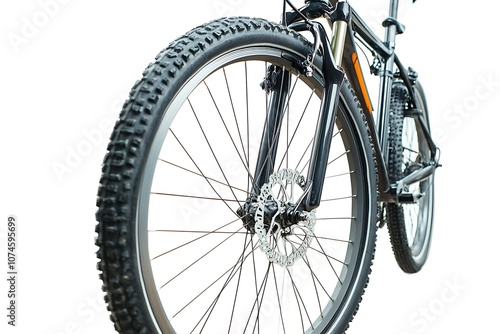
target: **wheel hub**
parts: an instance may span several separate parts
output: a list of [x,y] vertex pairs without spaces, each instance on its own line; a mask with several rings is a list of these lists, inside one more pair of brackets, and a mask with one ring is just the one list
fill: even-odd
[[247,201],[244,207],[240,208],[238,212],[243,219],[245,225],[250,231],[258,236],[261,249],[270,261],[284,267],[293,265],[296,261],[304,256],[314,237],[314,228],[316,220],[315,212],[300,211],[296,209],[296,198],[300,198],[303,193],[304,179],[298,172],[290,169],[283,169],[269,176],[269,181],[262,186],[258,197]]

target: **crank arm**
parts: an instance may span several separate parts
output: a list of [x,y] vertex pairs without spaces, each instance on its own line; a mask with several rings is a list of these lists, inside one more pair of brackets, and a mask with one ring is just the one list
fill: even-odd
[[414,171],[400,180],[394,185],[391,188],[391,192],[393,195],[393,201],[397,203],[416,203],[419,199],[425,195],[418,190],[414,192],[408,192],[403,189],[407,189],[409,185],[426,180],[428,178],[433,175],[436,169],[441,166],[439,163],[433,162],[432,163],[420,169]]
[[422,181],[426,179],[434,173],[436,169],[436,165],[435,164],[431,164],[418,170],[414,171],[400,180],[396,183],[396,190],[398,194],[402,192],[406,187],[414,183]]

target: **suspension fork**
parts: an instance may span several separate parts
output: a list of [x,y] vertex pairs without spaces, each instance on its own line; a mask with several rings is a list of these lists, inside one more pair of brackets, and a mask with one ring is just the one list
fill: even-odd
[[268,69],[267,75],[264,81],[261,85],[263,89],[270,93],[270,98],[267,105],[266,118],[262,135],[256,167],[252,193],[256,196],[260,193],[260,188],[268,181],[269,177],[273,172],[275,163],[279,137],[283,118],[286,112],[288,96],[290,88],[291,74],[282,68],[272,65]]
[[[323,65],[323,72],[325,81],[321,103],[320,111],[315,134],[307,178],[306,190],[310,188],[308,196],[299,204],[301,209],[311,211],[319,206],[328,164],[328,160],[336,117],[337,109],[339,104],[340,90],[344,80],[344,73],[338,66],[341,61],[345,38],[347,23],[339,20],[334,22],[334,38],[331,44],[331,48],[328,47],[328,39],[323,27],[319,25],[321,44],[325,46],[324,50],[329,50],[324,54]],[[335,54],[339,58],[334,58]]]
[[[311,211],[319,206],[327,167],[328,159],[339,100],[340,90],[344,80],[344,73],[340,68],[350,12],[350,6],[345,2],[338,2],[334,10],[330,11],[325,10],[323,14],[329,14],[333,24],[334,36],[330,45],[326,32],[321,24],[315,22],[301,23],[290,26],[298,30],[304,30],[305,26],[313,33],[315,49],[301,65],[305,67],[303,71],[307,75],[311,75],[310,67],[314,59],[318,47],[321,46],[323,51],[323,59],[322,70],[324,78],[323,94],[313,143],[304,196],[297,202],[296,210],[302,210]],[[287,96],[289,92],[290,76],[289,72],[283,71],[275,85],[279,89],[273,92],[266,122],[260,146],[253,189],[253,194],[258,195],[263,184],[267,182],[269,177],[272,173],[276,157],[277,141],[286,107]],[[318,6],[311,6],[325,1],[311,1],[309,5],[314,8],[316,18]],[[301,12],[308,14],[306,5]]]

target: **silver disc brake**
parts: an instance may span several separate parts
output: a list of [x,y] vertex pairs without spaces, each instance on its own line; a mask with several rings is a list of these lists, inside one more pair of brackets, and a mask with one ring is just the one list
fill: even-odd
[[[255,232],[259,239],[261,249],[270,261],[284,267],[292,266],[296,261],[304,256],[314,237],[314,228],[316,221],[315,211],[307,212],[304,211],[300,213],[301,218],[298,222],[294,223],[287,222],[287,214],[291,208],[295,207],[296,199],[300,198],[303,193],[304,178],[296,171],[289,169],[282,169],[273,174],[269,177],[269,181],[262,186],[257,202],[258,206],[255,215]],[[270,206],[272,208],[270,217]]]

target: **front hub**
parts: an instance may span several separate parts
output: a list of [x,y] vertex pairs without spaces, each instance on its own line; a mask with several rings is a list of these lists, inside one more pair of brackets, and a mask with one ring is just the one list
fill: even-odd
[[296,171],[289,169],[283,169],[270,176],[268,182],[261,187],[259,197],[248,200],[238,211],[247,229],[258,236],[261,249],[270,261],[284,267],[293,265],[295,261],[303,257],[314,237],[315,212],[298,211],[296,208],[297,200],[302,197],[304,190],[304,178]]

